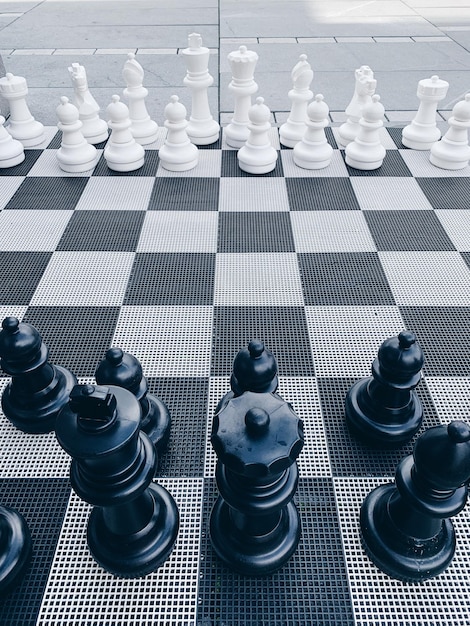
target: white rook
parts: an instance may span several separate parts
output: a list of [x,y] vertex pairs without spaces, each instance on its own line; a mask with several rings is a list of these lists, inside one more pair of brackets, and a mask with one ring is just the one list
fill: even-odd
[[410,124],[403,128],[402,135],[402,142],[406,147],[417,150],[429,150],[434,142],[438,141],[442,135],[436,124],[436,115],[438,103],[446,96],[449,84],[435,75],[428,79],[420,80],[418,84],[417,95],[420,100],[419,107],[415,117]]
[[26,98],[28,91],[27,82],[25,78],[20,76],[15,76],[8,72],[5,77],[0,78],[0,93],[9,103],[10,111],[9,124],[6,128],[13,138],[21,142],[24,147],[32,147],[36,146],[44,141],[45,137],[43,124],[35,119],[32,115],[27,105]]

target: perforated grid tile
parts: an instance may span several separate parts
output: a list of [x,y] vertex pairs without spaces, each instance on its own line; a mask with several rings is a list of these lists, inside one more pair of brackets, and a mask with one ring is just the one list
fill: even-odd
[[12,210],[6,209],[0,212],[0,249],[6,251],[54,251],[72,215],[73,211],[46,211],[24,210]]
[[100,251],[56,251],[52,256],[31,300],[32,306],[114,306],[122,303],[134,258],[134,253],[130,252]]
[[147,376],[162,377],[209,377],[213,311],[213,306],[122,306],[112,344],[138,357]]
[[470,175],[465,178],[459,177],[455,177],[437,178],[434,173],[434,178],[418,178],[417,180],[434,209],[469,209],[470,185]]
[[208,253],[217,251],[218,214],[214,211],[197,211],[151,211],[146,213],[137,248],[137,252],[204,252]]
[[180,172],[176,172],[165,169],[162,165],[160,160],[156,175],[158,177],[180,178],[203,177],[211,177],[220,178],[222,155],[221,150],[204,150],[198,149],[198,163],[193,169]]
[[[401,177],[412,176],[412,175],[399,151],[394,149],[387,150],[382,164],[379,168],[372,170],[362,170],[356,169],[346,164],[347,169],[350,176],[380,177],[385,176],[389,177],[394,176]],[[343,156],[345,156],[344,150],[342,152]]]
[[319,177],[315,178],[286,178],[286,183],[288,195],[290,211],[334,211],[359,210],[360,208],[349,178],[333,177]]
[[219,253],[217,257],[214,287],[214,304],[218,305],[263,306],[294,306],[303,304],[303,297],[297,261],[295,253],[265,253],[227,254]]
[[218,198],[219,180],[215,178],[189,177],[159,177],[155,179],[148,207],[148,210],[167,211],[217,211],[218,207]]
[[[242,178],[254,176],[260,176],[255,174],[250,174],[244,171],[240,168],[237,156],[238,152],[237,150],[222,150],[222,158],[220,175],[223,177],[242,177]],[[275,167],[272,171],[260,175],[266,177],[280,177],[284,176],[282,165],[282,161],[280,155],[280,151],[278,151],[278,155]]]
[[395,303],[377,254],[373,252],[356,252],[328,253],[298,253],[299,268],[304,295],[304,300],[307,305],[346,305],[351,304],[356,306],[383,305],[391,305]]
[[300,178],[342,177],[348,177],[348,172],[344,161],[339,150],[333,150],[330,164],[326,167],[321,169],[307,169],[297,166],[294,160],[293,150],[281,150],[280,154],[282,161],[283,169],[285,177]]
[[67,479],[30,479],[26,480],[18,479],[0,479],[1,504],[13,508],[23,515],[30,530],[32,541],[32,555],[30,565],[24,578],[19,584],[0,604],[0,623],[10,626],[35,626],[55,549],[70,493],[70,487]]
[[[41,155],[33,165],[28,175],[30,176],[47,177],[70,177],[74,178],[82,176],[90,176],[94,169],[94,165],[84,172],[67,172],[61,169],[59,163],[57,156],[58,150],[51,149],[43,150]],[[101,156],[102,150],[97,150],[95,165]]]
[[151,177],[155,176],[158,168],[159,159],[158,158],[158,151],[155,149],[145,149],[145,158],[143,166],[136,170],[128,172],[122,172],[111,170],[108,166],[103,152],[93,172],[92,176],[128,177],[128,176],[135,177]]
[[226,212],[219,215],[218,244],[218,252],[227,253],[257,253],[294,252],[294,244],[290,220],[288,212]]
[[442,423],[449,423],[450,421],[459,419],[465,421],[470,422],[470,378],[440,377],[428,377],[426,379],[426,383],[431,395],[436,410]]
[[82,501],[72,492],[44,596],[38,621],[39,626],[78,626],[85,623],[130,625],[164,623],[169,626],[194,623],[197,601],[198,554],[203,485],[202,479],[172,479],[158,479],[160,485],[168,490],[174,498],[180,512],[180,528],[174,549],[167,561],[155,572],[141,578],[128,579],[115,577],[102,569],[95,563],[86,545],[86,524],[91,507]]
[[[24,176],[12,176],[6,178],[2,180],[2,184],[0,190],[0,210],[3,209],[13,195],[24,180]],[[285,210],[285,207],[282,209]]]
[[466,210],[464,209],[451,210],[453,209],[443,210],[436,210],[435,213],[456,249],[460,251],[470,251],[470,208]]
[[417,306],[470,306],[470,270],[464,262],[458,252],[446,251],[417,251],[393,252],[379,252],[379,256],[396,302],[400,305]]
[[26,177],[6,206],[6,208],[13,209],[25,209],[70,210],[74,209],[88,180],[86,176],[78,177]]
[[27,175],[37,159],[40,157],[42,151],[39,149],[29,149],[24,151],[25,157],[23,162],[13,167],[9,168],[2,168],[2,177],[5,176],[10,177],[25,176]]
[[[358,626],[397,624],[418,624],[422,626],[465,626],[470,618],[470,609],[467,603],[455,602],[455,598],[461,598],[470,572],[470,554],[467,539],[470,528],[470,521],[468,509],[453,519],[457,537],[457,548],[455,557],[446,571],[437,577],[417,584],[405,583],[390,578],[379,570],[366,556],[362,549],[360,538],[358,517],[361,504],[369,492],[380,484],[391,482],[383,479],[359,478],[334,479],[334,484],[349,582],[351,589],[355,621]],[[376,620],[379,614],[383,619]]]
[[397,335],[404,327],[398,308],[390,306],[373,307],[335,306],[307,306],[305,310],[315,367],[316,377],[360,377],[369,375],[371,363],[376,356],[378,348],[385,339]]
[[125,305],[211,305],[213,301],[215,262],[215,254],[207,253],[137,253],[135,259],[124,300]]
[[390,178],[382,176],[377,178],[357,177],[352,177],[351,183],[359,203],[362,210],[385,210],[389,211],[396,210],[427,210],[432,209],[432,207],[415,179],[407,177],[400,177]]
[[2,279],[0,282],[0,303],[5,305],[9,304],[16,305],[28,305],[47,267],[52,255],[50,252],[4,252],[0,251],[0,266],[2,269]]
[[283,376],[312,376],[314,372],[304,307],[300,306],[283,307],[263,306],[255,307],[251,306],[215,306],[214,313],[211,369],[211,376],[226,376],[231,374],[232,363],[235,356],[242,347],[246,347],[251,339],[260,338],[268,349],[275,355],[278,363],[279,374]]
[[[430,155],[430,151],[421,151],[404,149],[399,151],[402,157],[413,176],[417,178],[422,177],[431,178],[435,178],[437,186],[449,178],[461,178],[470,176],[470,167],[458,170],[444,170],[433,165],[429,159]],[[445,187],[448,184],[444,183]]]
[[270,179],[262,178],[247,178],[243,180],[239,178],[220,178],[219,212],[230,211],[240,212],[263,211],[269,212],[280,211],[285,211],[288,205],[287,192],[285,180],[281,178]]
[[297,550],[284,567],[270,576],[260,577],[247,577],[236,574],[223,565],[212,550],[208,535],[208,523],[211,507],[217,496],[215,481],[207,479],[205,485],[201,547],[202,558],[200,567],[198,624],[229,624],[233,626],[245,626],[253,624],[321,624],[325,626],[352,626],[354,622],[350,600],[331,480],[326,478],[306,479],[300,479],[295,501],[301,517],[302,533]]
[[102,210],[146,211],[152,190],[154,181],[154,177],[141,177],[137,178],[125,177],[120,178],[116,177],[111,179],[104,177],[91,177],[88,181],[86,186],[76,206],[76,210],[89,210],[93,211]]
[[301,253],[318,252],[373,252],[377,250],[369,230],[363,212],[357,211],[297,211],[290,213],[296,251]]

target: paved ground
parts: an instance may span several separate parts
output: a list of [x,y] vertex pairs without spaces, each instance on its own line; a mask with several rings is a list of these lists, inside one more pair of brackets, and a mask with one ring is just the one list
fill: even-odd
[[445,101],[440,104],[439,111],[445,119],[453,106],[470,88],[470,1],[460,0],[317,0],[202,0],[200,7],[194,0],[82,0],[0,1],[0,51],[6,71],[25,76],[28,80],[30,108],[35,116],[46,124],[56,124],[55,110],[61,95],[70,95],[71,85],[67,68],[75,60],[86,66],[90,86],[96,98],[104,108],[114,93],[123,90],[121,70],[127,51],[135,51],[145,70],[145,83],[149,91],[148,109],[158,122],[163,122],[163,109],[173,92],[189,105],[183,82],[185,67],[177,52],[187,46],[187,35],[194,31],[201,33],[205,45],[212,49],[210,70],[215,79],[210,96],[212,110],[225,123],[233,106],[227,87],[230,80],[227,54],[243,42],[260,54],[256,74],[259,90],[272,110],[277,123],[284,121],[290,106],[287,93],[291,85],[290,72],[301,53],[306,53],[315,71],[313,91],[323,93],[331,109],[332,121],[340,121],[353,89],[353,70],[365,63],[373,67],[388,119],[394,123],[408,120],[417,106],[416,85],[419,79],[436,74],[449,81],[450,87]]

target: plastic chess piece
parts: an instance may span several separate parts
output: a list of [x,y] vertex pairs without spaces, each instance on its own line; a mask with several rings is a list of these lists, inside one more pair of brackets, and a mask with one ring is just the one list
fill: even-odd
[[4,390],[1,401],[3,411],[8,420],[17,428],[28,433],[47,433],[54,429],[58,413],[67,402],[71,391],[77,381],[74,375],[65,368],[48,363],[48,350],[39,333],[32,325],[20,321],[15,317],[7,317],[3,320],[0,335],[0,364],[5,373],[11,376],[11,381]]
[[69,404],[61,412],[56,423],[56,436],[59,443],[72,458],[70,473],[71,484],[78,496],[94,506],[89,517],[87,529],[88,546],[93,557],[106,570],[121,577],[140,577],[156,570],[169,556],[174,546],[179,526],[179,514],[172,496],[161,486],[152,482],[158,460],[152,441],[140,429],[140,404],[131,392],[121,387],[109,386],[76,385],[72,391]]
[[308,105],[307,109],[308,117],[305,134],[301,141],[294,146],[293,153],[294,163],[298,166],[307,169],[321,169],[327,167],[331,162],[333,152],[333,148],[328,142],[325,133],[325,127],[328,126],[328,119],[329,109],[323,98],[323,94],[317,94],[314,101]]
[[230,401],[214,416],[211,441],[218,458],[216,469],[216,480],[220,494],[211,512],[210,519],[210,538],[215,551],[225,564],[237,572],[247,575],[257,576],[270,574],[284,565],[296,550],[300,536],[300,518],[293,499],[298,483],[298,470],[296,462],[304,443],[302,422],[296,415],[291,406],[275,394],[246,392]]
[[380,130],[383,126],[384,108],[380,101],[380,95],[374,94],[370,103],[364,106],[361,118],[359,122],[360,129],[355,139],[346,146],[345,151],[345,160],[348,165],[356,169],[363,170],[374,170],[380,168],[387,152],[381,142],[380,134]]
[[310,87],[314,74],[305,54],[301,54],[298,62],[294,67],[291,73],[293,88],[289,91],[288,96],[291,101],[291,109],[287,121],[279,128],[280,138],[280,143],[285,146],[293,148],[303,137],[307,129],[307,106],[313,95]]
[[429,150],[435,142],[439,140],[441,136],[441,132],[437,126],[436,121],[436,115],[438,103],[445,98],[449,85],[447,81],[441,80],[436,74],[429,79],[420,80],[418,84],[417,95],[420,100],[419,108],[414,118],[411,123],[403,128],[402,133],[402,142],[406,147],[417,150]]
[[263,97],[258,97],[255,104],[249,109],[249,135],[245,145],[238,150],[237,157],[240,169],[251,174],[263,174],[271,172],[275,169],[278,156],[278,152],[271,144],[269,133],[271,128],[270,117],[271,113],[269,108],[265,105]]
[[23,144],[19,141],[13,138],[4,127],[5,119],[4,117],[0,115],[0,169],[13,167],[24,161],[25,157]]
[[449,128],[440,141],[434,143],[431,148],[430,161],[434,166],[449,170],[455,170],[462,169],[468,166],[470,159],[470,147],[468,143],[468,130],[470,127],[470,93],[467,93],[464,100],[456,104],[453,109],[452,114],[448,121]]
[[208,145],[218,141],[220,134],[220,126],[213,118],[211,114],[208,99],[208,88],[215,82],[208,70],[210,51],[207,47],[202,46],[202,37],[197,33],[191,33],[188,38],[188,47],[181,51],[187,67],[187,72],[183,81],[190,91],[192,99],[192,107],[188,125],[186,130],[191,142],[197,145]]
[[377,82],[374,78],[373,72],[369,66],[364,65],[355,70],[355,90],[352,98],[345,111],[348,120],[338,128],[338,141],[342,146],[346,146],[355,139],[360,129],[359,122],[362,116],[363,107],[371,102],[372,97],[375,92]]
[[470,478],[470,427],[463,421],[453,421],[448,426],[442,425],[427,430],[416,442],[413,453],[402,460],[396,469],[395,484],[383,485],[373,490],[366,498],[361,506],[360,523],[363,545],[369,557],[382,571],[394,578],[408,582],[418,582],[438,575],[448,567],[455,553],[456,543],[454,527],[450,518],[460,512],[466,504],[468,493],[467,483]]
[[119,95],[112,95],[112,101],[108,106],[106,110],[109,118],[108,124],[111,130],[111,134],[104,150],[104,157],[110,169],[121,172],[127,172],[136,170],[144,165],[145,157],[145,151],[143,147],[136,142],[130,130],[131,122],[128,107],[121,101]]
[[58,127],[62,134],[61,146],[56,153],[57,160],[61,169],[67,172],[75,172],[73,173],[85,172],[94,168],[98,159],[98,153],[95,147],[87,142],[82,132],[82,123],[79,119],[79,113],[77,109],[64,95],[61,99],[61,104],[57,107],[56,112],[59,120]]
[[128,53],[127,60],[124,65],[122,74],[127,85],[123,92],[128,101],[129,114],[131,122],[130,130],[136,142],[142,145],[147,145],[156,141],[158,134],[158,124],[150,118],[146,106],[145,100],[148,95],[148,90],[143,86],[144,72],[142,67],[135,58],[135,53]]
[[21,142],[24,147],[33,147],[42,143],[45,138],[44,128],[43,124],[34,118],[29,109],[26,99],[28,92],[27,82],[25,78],[20,76],[15,76],[11,73],[7,73],[4,77],[0,78],[0,93],[8,102],[10,109],[10,114],[7,127],[6,128],[13,138]]
[[21,514],[9,507],[4,506],[0,506],[0,597],[8,594],[16,585],[20,583],[28,568],[30,561],[32,549],[30,532],[26,522]]
[[408,331],[401,331],[397,337],[393,337],[383,342],[379,349],[377,358],[372,362],[372,375],[356,382],[347,393],[345,405],[346,421],[351,432],[370,445],[381,447],[398,447],[409,441],[418,430],[422,421],[423,411],[421,402],[414,389],[420,382],[424,356],[414,334]]
[[251,106],[251,97],[258,91],[258,86],[254,79],[255,68],[258,60],[258,56],[256,52],[248,50],[246,46],[242,45],[237,51],[232,52],[228,55],[228,59],[231,69],[232,75],[232,79],[228,87],[229,91],[234,95],[234,114],[230,124],[225,127],[224,134],[226,142],[230,147],[237,148],[241,148],[247,140],[249,135],[249,131],[248,126],[250,122],[248,114]]
[[73,63],[68,69],[74,89],[74,95],[73,102],[78,109],[79,113],[79,118],[83,125],[82,130],[84,136],[88,143],[95,145],[108,140],[108,126],[107,122],[99,117],[100,107],[90,92],[87,79],[85,68],[78,63]]
[[193,169],[198,164],[198,149],[190,140],[186,131],[188,124],[186,118],[187,112],[185,107],[179,100],[178,95],[173,95],[165,108],[165,126],[167,129],[167,136],[163,146],[159,149],[159,157],[162,167],[170,171],[185,171]]
[[170,433],[170,414],[165,404],[159,399],[153,395],[148,393],[148,386],[147,381],[143,374],[142,367],[137,358],[119,348],[115,347],[107,351],[105,357],[99,364],[95,373],[95,378],[98,385],[113,385],[122,387],[133,393],[139,402],[142,410],[141,421],[141,428],[148,436],[156,448],[158,456],[163,453],[167,445]]

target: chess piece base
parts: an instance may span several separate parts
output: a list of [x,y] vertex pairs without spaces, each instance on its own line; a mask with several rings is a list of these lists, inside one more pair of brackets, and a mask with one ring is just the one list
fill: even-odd
[[9,158],[6,158],[0,159],[0,169],[13,167],[23,162],[25,158],[25,155],[23,151],[18,154]]
[[451,561],[455,551],[455,534],[451,520],[443,520],[441,530],[438,536],[427,540],[419,540],[405,535],[399,531],[387,517],[387,509],[390,498],[397,488],[392,484],[381,486],[375,489],[366,497],[361,508],[360,517],[361,537],[364,549],[371,560],[384,572],[391,577],[406,582],[418,582],[435,576],[444,571]]
[[[66,172],[73,173],[80,173],[92,170],[96,165],[100,156],[96,153],[96,149],[93,150],[89,159],[79,164],[70,162],[67,161],[73,161],[73,156],[69,154],[72,158],[65,157],[61,152],[60,148],[56,154],[60,169]],[[87,143],[87,147],[93,148],[93,146]]]
[[141,423],[141,430],[146,433],[156,448],[158,455],[163,453],[167,445],[169,439],[170,433],[171,420],[169,411],[166,405],[156,397],[148,393],[143,401],[148,402],[148,411],[144,416]]
[[[382,166],[385,153],[385,149],[383,149],[383,156],[371,161],[363,161],[354,157],[350,153],[346,152],[345,160],[346,164],[355,169],[366,171],[378,169]],[[354,144],[352,141],[347,147],[351,150]]]
[[403,128],[401,141],[403,145],[411,149],[418,150],[430,150],[433,144],[441,138],[441,131],[436,127],[427,128],[423,127],[423,133],[427,134],[426,138],[422,137],[416,131],[413,124]]
[[0,595],[8,594],[20,580],[24,574],[29,564],[31,553],[31,538],[29,529],[23,517],[16,511],[8,507],[0,506]]
[[196,145],[209,145],[218,141],[220,134],[220,125],[213,119],[208,121],[204,120],[200,121],[192,120],[190,118],[186,131],[192,143]]
[[6,128],[7,130],[13,138],[21,142],[24,147],[28,148],[37,146],[42,143],[45,139],[44,127],[42,123],[33,119],[32,121],[20,122],[11,122]]
[[[227,145],[233,148],[239,149],[243,147],[248,139],[250,133],[249,132],[247,125],[231,122],[224,130],[224,137]],[[247,124],[249,123],[247,120]]]
[[137,143],[143,146],[148,145],[157,141],[158,137],[158,124],[149,118],[148,120],[132,120],[131,132],[133,137]]

